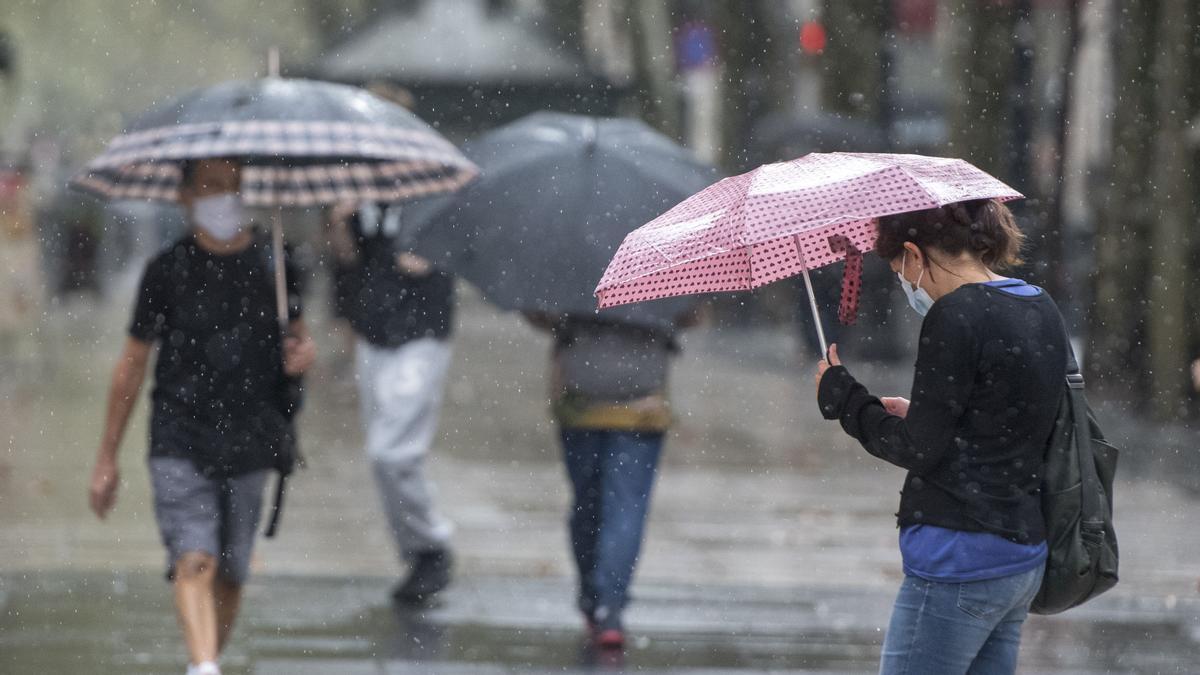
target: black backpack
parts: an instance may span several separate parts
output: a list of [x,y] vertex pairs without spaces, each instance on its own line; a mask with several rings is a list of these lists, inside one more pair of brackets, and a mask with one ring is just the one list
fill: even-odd
[[1070,353],[1065,387],[1043,468],[1042,505],[1046,526],[1049,554],[1041,587],[1029,611],[1039,614],[1055,614],[1079,605],[1113,587],[1118,582],[1118,547],[1113,525],[1113,483],[1119,451],[1106,440],[1084,395],[1084,380],[1073,354]]

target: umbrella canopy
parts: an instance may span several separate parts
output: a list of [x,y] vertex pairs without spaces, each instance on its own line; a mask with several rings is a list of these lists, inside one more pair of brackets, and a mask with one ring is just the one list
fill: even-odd
[[[482,168],[481,178],[435,208],[411,215],[405,227],[415,251],[475,283],[493,303],[507,309],[563,314],[594,314],[592,293],[595,280],[629,230],[713,181],[715,170],[700,164],[684,149],[639,121],[628,119],[604,119],[558,113],[538,113],[488,133],[466,146],[466,151]],[[677,299],[600,313],[603,318],[650,326],[667,326],[695,300]]]
[[[932,208],[961,201],[988,198],[1007,200],[1023,197],[1020,193],[963,160],[914,155],[855,153],[814,153],[790,162],[772,164],[717,182],[634,231],[623,242],[595,290],[601,309],[651,299],[700,293],[751,289],[797,274],[810,270],[844,259],[861,262],[860,254],[874,247],[877,217]],[[848,275],[842,291],[857,292],[858,279]]]
[[393,201],[454,190],[475,176],[477,169],[448,141],[410,112],[358,88],[325,82],[271,77],[256,80],[227,82],[191,92],[147,111],[72,180],[74,186],[109,199],[177,200],[183,161],[222,157],[235,158],[246,164],[242,173],[242,199],[248,204],[262,206],[309,206],[359,200]]

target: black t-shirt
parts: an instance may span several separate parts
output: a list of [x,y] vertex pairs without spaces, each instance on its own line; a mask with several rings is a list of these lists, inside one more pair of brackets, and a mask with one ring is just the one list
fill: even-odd
[[1024,298],[984,284],[967,284],[936,301],[922,324],[910,406],[906,418],[894,417],[843,367],[829,368],[820,384],[818,399],[824,417],[835,420],[871,454],[908,470],[898,514],[899,525],[928,524],[956,530],[990,532],[1023,544],[1036,544],[1045,540],[1045,527],[1040,505],[1041,476],[1044,457],[1065,386],[1068,349],[1061,314],[1046,293]]
[[[150,427],[150,456],[171,456],[192,459],[202,471],[217,475],[232,475],[272,467],[290,425],[281,411],[282,351],[276,311],[269,242],[257,241],[241,252],[221,256],[201,249],[192,236],[185,237],[147,263],[129,330],[131,337],[158,345]],[[287,265],[291,318],[299,318],[299,285],[294,267]]]
[[450,336],[453,320],[454,278],[450,275],[436,270],[425,276],[408,275],[399,269],[397,263],[400,205],[383,208],[372,205],[357,212],[350,219],[356,246],[356,258],[353,264],[337,266],[335,270],[335,290],[338,313],[347,319],[356,333],[372,344],[387,348],[396,348],[412,340],[428,337],[444,339]]

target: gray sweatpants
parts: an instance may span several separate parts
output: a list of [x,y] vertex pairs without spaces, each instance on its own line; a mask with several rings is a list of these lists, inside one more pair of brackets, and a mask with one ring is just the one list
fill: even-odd
[[372,463],[385,511],[399,554],[408,561],[421,552],[445,548],[452,533],[452,525],[433,507],[434,489],[425,476],[424,462],[434,439],[452,350],[447,341],[424,337],[393,349],[375,347],[361,338],[356,345],[356,367],[367,454]]

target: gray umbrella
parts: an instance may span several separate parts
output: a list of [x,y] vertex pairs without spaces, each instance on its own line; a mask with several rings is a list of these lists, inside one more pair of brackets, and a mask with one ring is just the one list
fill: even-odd
[[[490,301],[506,309],[580,315],[595,315],[594,288],[612,254],[631,230],[716,180],[716,170],[698,163],[686,150],[637,120],[597,118],[559,113],[536,113],[477,138],[463,149],[481,167],[481,177],[450,198],[413,208],[403,221],[413,250],[476,284]],[[654,327],[670,326],[676,316],[688,310],[695,301],[676,298],[600,311],[600,317]]]

